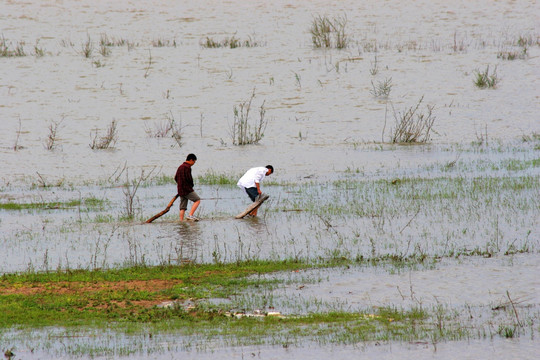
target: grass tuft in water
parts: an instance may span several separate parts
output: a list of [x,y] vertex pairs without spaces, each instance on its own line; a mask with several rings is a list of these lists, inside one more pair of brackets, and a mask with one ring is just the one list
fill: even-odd
[[198,176],[196,182],[202,185],[235,185],[240,177],[239,175],[229,174],[217,173],[213,171],[209,171],[204,174]]
[[475,70],[475,77],[474,82],[475,86],[481,89],[487,89],[485,88],[491,89],[495,88],[498,83],[499,83],[499,79],[496,72],[496,68],[490,73],[488,65],[484,71]]
[[202,40],[200,45],[204,48],[229,48],[233,49],[241,47],[246,47],[248,48],[261,46],[261,43],[256,40],[250,36],[246,39],[242,40],[233,35],[234,36],[223,38],[225,39],[217,40],[207,36],[203,42]]
[[26,54],[24,50],[24,42],[19,42],[15,45],[15,49],[11,50],[9,45],[6,39],[2,36],[0,40],[0,57],[22,57],[26,56]]
[[91,36],[88,36],[86,42],[81,45],[81,52],[85,58],[91,58],[94,48],[94,44],[90,37]]
[[320,15],[313,18],[310,30],[313,46],[316,48],[330,48],[343,49],[348,47],[349,39],[346,29],[347,19],[345,15],[336,17],[332,21],[329,17]]
[[385,99],[389,97],[392,87],[392,78],[385,78],[385,80],[383,81],[378,81],[376,86],[373,82],[371,82],[372,86],[372,88],[370,91],[373,96],[377,98],[381,98]]

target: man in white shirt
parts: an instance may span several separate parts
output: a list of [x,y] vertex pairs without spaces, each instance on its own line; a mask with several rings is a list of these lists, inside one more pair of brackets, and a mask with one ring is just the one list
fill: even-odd
[[[258,195],[260,195],[262,192],[260,188],[260,182],[267,176],[271,175],[274,171],[273,165],[268,165],[265,167],[255,167],[248,170],[239,180],[237,184],[240,188],[245,190],[245,191],[253,202],[255,202]],[[257,208],[249,215],[257,216]]]

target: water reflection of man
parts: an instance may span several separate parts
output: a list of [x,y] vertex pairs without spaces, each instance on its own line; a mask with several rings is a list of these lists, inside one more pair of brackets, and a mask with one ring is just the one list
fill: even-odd
[[[248,170],[239,180],[237,184],[240,188],[244,190],[253,202],[255,202],[258,195],[262,194],[260,187],[260,182],[267,176],[271,175],[274,171],[273,165],[268,165],[265,167],[255,167]],[[257,208],[250,213],[251,216],[257,216]]]
[[198,223],[192,222],[183,222],[176,227],[177,235],[170,250],[174,251],[173,257],[175,256],[178,265],[192,263],[196,263],[198,259],[202,259],[202,236],[201,229]]
[[193,188],[194,184],[191,171],[191,167],[196,163],[197,157],[191,153],[187,157],[185,162],[178,167],[175,177],[177,184],[178,195],[180,196],[180,212],[179,217],[182,222],[184,219],[185,211],[187,210],[188,200],[194,202],[188,215],[185,219],[189,221],[199,221],[199,218],[195,217],[194,214],[200,203],[200,198],[194,190]]

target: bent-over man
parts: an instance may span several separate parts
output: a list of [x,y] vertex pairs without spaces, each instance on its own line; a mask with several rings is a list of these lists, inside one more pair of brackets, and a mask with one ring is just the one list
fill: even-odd
[[[237,184],[240,188],[244,190],[252,201],[255,202],[257,198],[262,192],[260,188],[260,182],[267,176],[271,175],[274,171],[273,165],[268,165],[265,167],[255,167],[248,170],[239,180]],[[257,216],[257,208],[250,213],[251,216]]]

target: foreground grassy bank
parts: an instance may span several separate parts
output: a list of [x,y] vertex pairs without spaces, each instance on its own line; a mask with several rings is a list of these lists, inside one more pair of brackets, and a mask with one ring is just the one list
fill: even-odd
[[[103,271],[99,270],[92,271],[80,270],[63,272],[4,274],[0,279],[0,340],[11,330],[68,328],[71,333],[105,329],[109,332],[136,335],[149,335],[149,339],[166,334],[187,337],[195,336],[203,344],[209,341],[224,342],[229,345],[256,344],[288,345],[308,339],[323,343],[352,344],[363,341],[425,341],[435,344],[439,341],[476,338],[513,337],[526,333],[528,327],[535,334],[534,315],[515,318],[511,308],[505,310],[506,316],[500,317],[500,308],[496,324],[491,319],[488,325],[464,321],[460,311],[440,304],[436,307],[424,306],[420,303],[406,308],[386,307],[372,307],[359,311],[334,310],[298,315],[268,311],[272,308],[270,300],[266,309],[241,309],[242,302],[235,302],[235,296],[244,293],[266,293],[287,282],[263,275],[278,272],[295,272],[311,268],[353,266],[352,263],[335,261],[317,264],[298,261],[248,261],[243,263],[147,267],[138,267]],[[90,347],[87,354],[97,355]],[[136,350],[124,349],[126,355]]]
[[[231,299],[245,291],[267,291],[283,284],[282,280],[271,279],[261,276],[275,272],[300,271],[307,268],[340,266],[344,263],[309,264],[297,261],[250,261],[245,263],[229,264],[141,267],[102,271],[91,271],[81,270],[62,272],[5,274],[0,279],[0,340],[4,333],[13,330],[51,329],[66,328],[72,334],[100,329],[134,335],[149,334],[150,338],[173,333],[182,336],[196,336],[202,343],[216,339],[237,344],[252,344],[267,343],[288,345],[307,337],[317,337],[318,341],[341,342],[396,338],[415,338],[418,323],[427,318],[428,314],[419,308],[403,311],[387,308],[365,313],[336,311],[297,316],[250,309],[231,311],[227,310],[236,305]],[[84,350],[68,351],[71,355],[100,355],[101,351],[90,346]],[[139,351],[128,346],[121,351],[124,355]],[[219,299],[226,300],[220,305],[210,305],[209,299]]]
[[[269,276],[312,269],[336,267],[338,271],[355,266],[407,267],[419,265],[412,259],[383,259],[378,263],[351,262],[346,260],[321,263],[295,261],[250,261],[227,264],[139,267],[110,270],[78,270],[62,272],[6,274],[0,277],[0,349],[7,354],[34,356],[84,358],[152,357],[169,353],[200,352],[213,352],[217,349],[248,346],[296,347],[311,343],[317,346],[336,345],[380,344],[402,342],[437,348],[441,342],[477,339],[514,338],[534,339],[538,332],[538,307],[525,308],[513,303],[493,308],[470,306],[456,307],[439,303],[435,306],[419,302],[406,306],[367,306],[363,309],[352,311],[342,307],[299,314],[280,313],[278,308],[273,309],[272,290],[291,284],[286,276]],[[244,302],[246,296],[255,298],[268,297],[260,307],[254,308]],[[301,275],[301,284],[321,281]],[[295,299],[302,302],[318,300]]]
[[[261,286],[265,284],[265,280],[256,280],[245,278],[250,275],[263,274],[278,271],[291,271],[313,267],[307,263],[283,261],[284,262],[253,261],[240,264],[217,264],[174,266],[140,267],[104,271],[98,270],[93,271],[81,270],[40,273],[5,274],[0,279],[0,327],[7,327],[17,325],[34,327],[39,326],[56,326],[100,324],[113,320],[117,321],[140,322],[154,321],[190,315],[177,305],[173,311],[156,306],[164,302],[174,300],[179,302],[187,300],[194,302],[211,298],[227,298],[236,292],[243,290],[251,286]],[[193,319],[200,317],[200,311],[196,310],[192,315]]]

